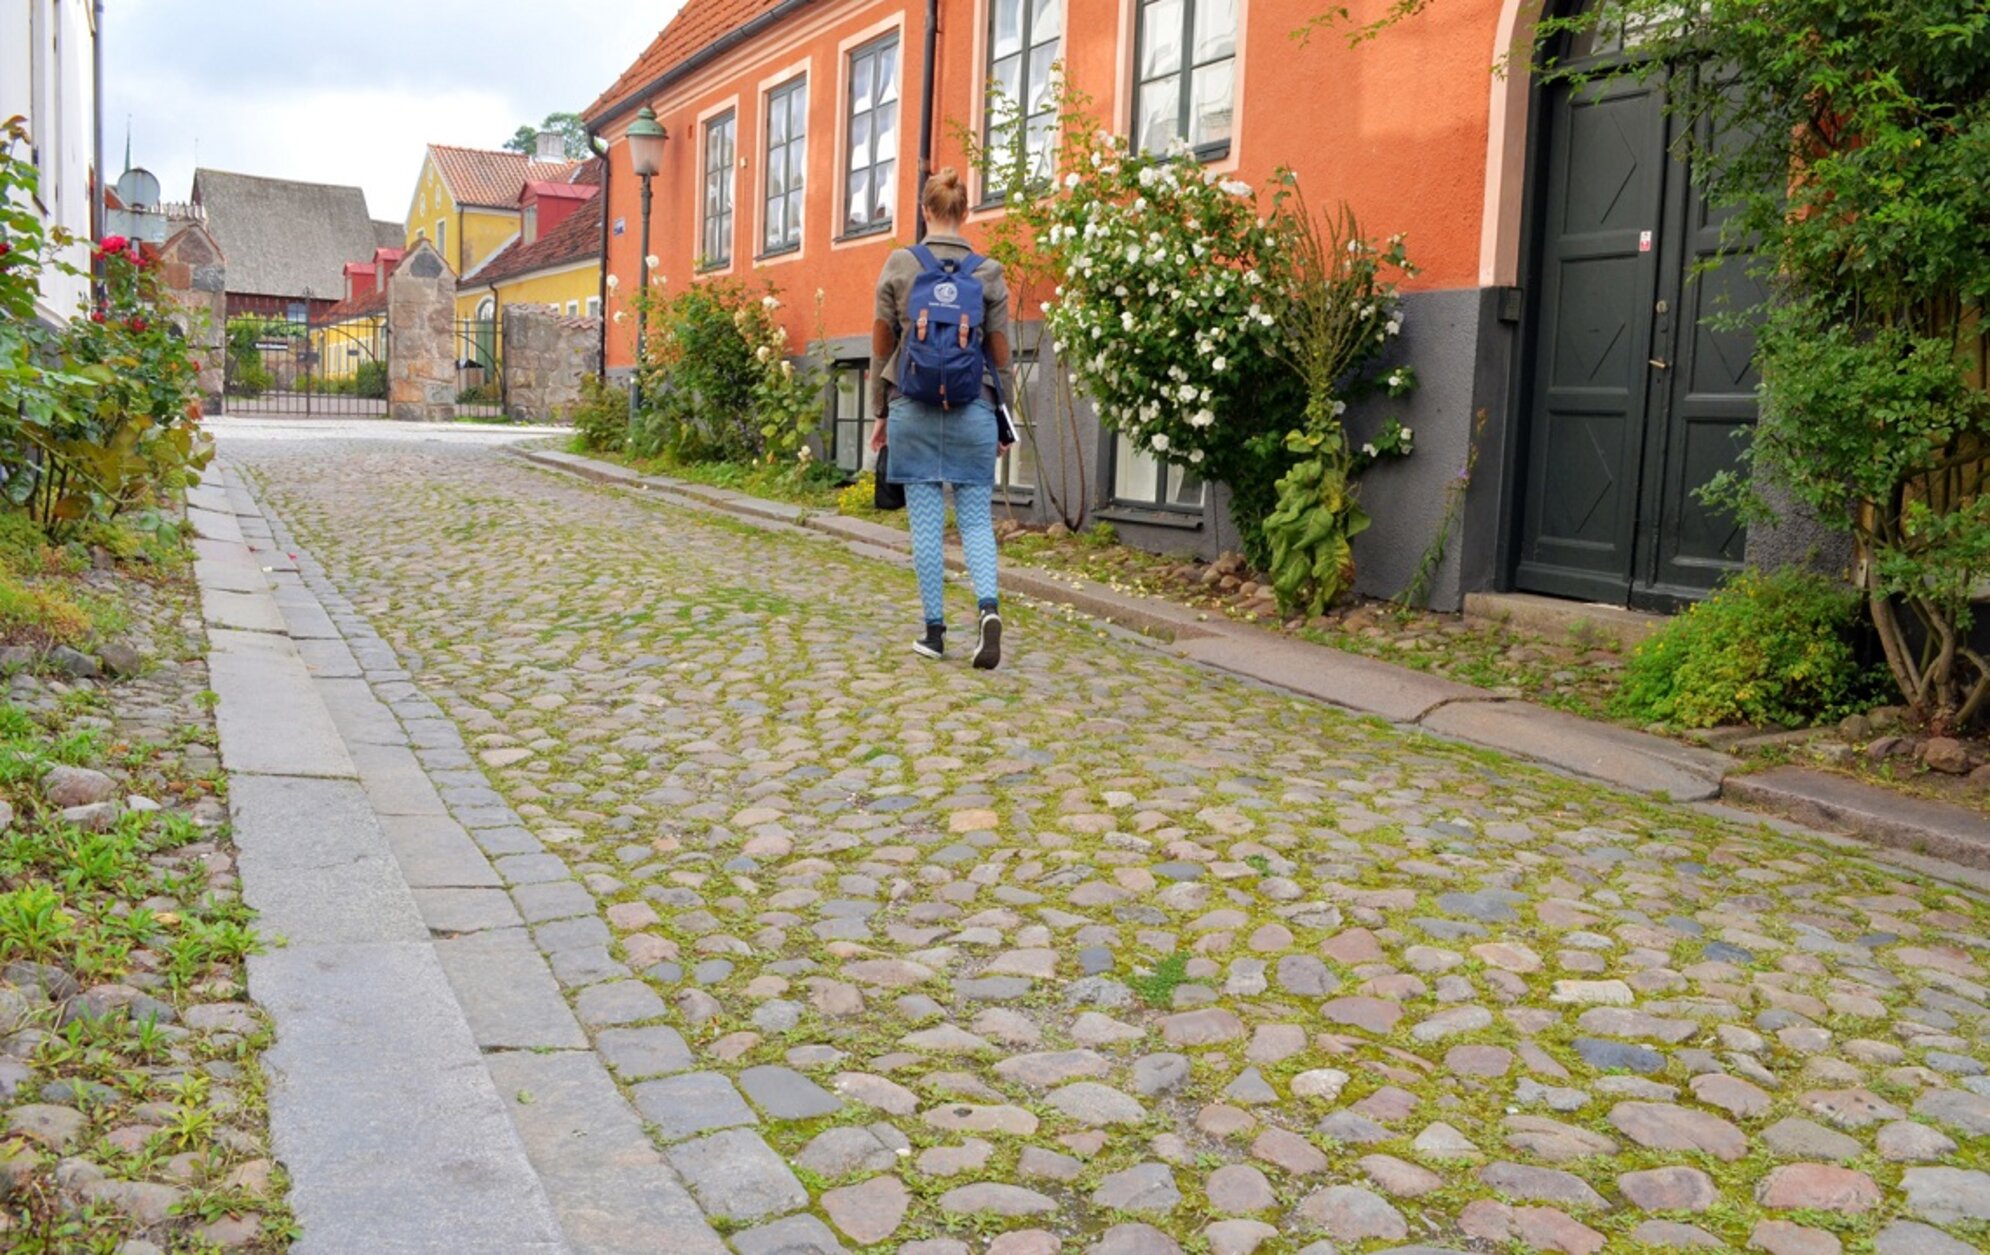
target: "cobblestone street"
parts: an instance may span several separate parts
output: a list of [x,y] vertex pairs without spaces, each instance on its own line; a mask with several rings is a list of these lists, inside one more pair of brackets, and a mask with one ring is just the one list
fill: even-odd
[[[861,1249],[931,1255],[1076,1253],[1757,1249],[1776,1255],[1964,1255],[1990,1247],[1990,913],[1982,895],[1832,849],[1600,788],[1207,672],[1067,614],[1009,605],[1004,667],[986,674],[967,666],[971,597],[954,591],[955,655],[939,665],[912,655],[918,605],[910,571],[857,556],[825,538],[638,499],[529,466],[484,442],[414,441],[386,426],[301,439],[286,430],[217,424],[223,455],[410,675],[375,686],[451,810],[504,885],[410,883],[472,1025],[518,1026],[478,1042],[515,1120],[549,1096],[510,1078],[533,1054],[598,1055],[715,1231],[743,1255]],[[546,956],[559,997],[498,984],[466,995],[461,973],[515,951]]]

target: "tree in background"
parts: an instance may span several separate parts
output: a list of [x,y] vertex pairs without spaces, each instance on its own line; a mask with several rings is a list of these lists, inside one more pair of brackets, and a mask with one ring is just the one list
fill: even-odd
[[581,160],[590,155],[585,126],[579,114],[567,112],[552,112],[547,115],[538,127],[527,124],[519,126],[511,139],[504,143],[503,149],[532,155],[537,152],[538,136],[543,132],[555,132],[562,136],[565,155],[569,160]]

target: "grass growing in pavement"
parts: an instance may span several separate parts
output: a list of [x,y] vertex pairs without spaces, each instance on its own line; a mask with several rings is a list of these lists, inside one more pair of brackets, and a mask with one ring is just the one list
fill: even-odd
[[664,455],[646,458],[624,453],[606,453],[588,449],[577,435],[569,441],[567,451],[627,467],[642,474],[666,475],[705,486],[726,489],[750,495],[834,512],[841,475],[834,467],[788,463],[686,462]]

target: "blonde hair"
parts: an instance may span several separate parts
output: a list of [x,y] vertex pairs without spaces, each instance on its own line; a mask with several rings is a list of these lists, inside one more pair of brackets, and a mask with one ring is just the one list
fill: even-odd
[[953,222],[965,220],[968,204],[967,189],[956,168],[950,166],[939,169],[929,176],[922,193],[922,202],[927,218]]

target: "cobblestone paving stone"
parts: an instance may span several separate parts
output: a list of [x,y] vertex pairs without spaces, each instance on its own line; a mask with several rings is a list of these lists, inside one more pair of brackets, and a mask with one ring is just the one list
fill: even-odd
[[770,534],[542,473],[488,450],[355,444],[244,444],[233,453],[413,677],[386,696],[421,743],[425,718],[454,719],[468,751],[423,751],[449,802],[497,864],[580,1020],[700,1203],[740,1251],[1071,1252],[1708,1249],[1942,1255],[1990,1248],[1990,911],[1979,896],[1834,852],[1568,780],[1211,675],[1045,612],[1012,613],[1012,658],[992,675],[911,656],[911,578],[797,534]]

